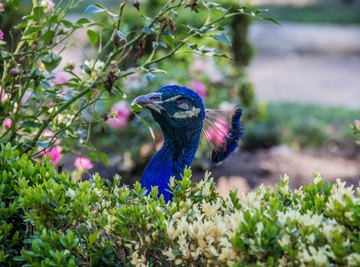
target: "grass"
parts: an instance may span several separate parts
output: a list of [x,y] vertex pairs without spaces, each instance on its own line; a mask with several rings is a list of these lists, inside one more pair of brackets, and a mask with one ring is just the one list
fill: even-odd
[[245,140],[244,147],[248,149],[252,149],[260,147],[270,147],[276,145],[285,144],[298,147],[317,147],[329,142],[334,142],[340,144],[344,143],[348,141],[353,141],[355,146],[355,137],[350,126],[355,119],[359,119],[360,110],[354,110],[337,107],[327,107],[312,105],[313,104],[304,105],[293,103],[281,103],[277,104],[270,104],[267,108],[266,116],[262,120],[253,122],[249,121],[246,126],[247,131]]
[[359,1],[353,1],[353,3],[346,4],[339,1],[335,2],[331,1],[324,1],[311,5],[302,6],[286,5],[278,5],[272,4],[259,6],[259,8],[269,10],[266,15],[279,21],[301,22],[304,23],[323,23],[346,24],[360,24],[360,5]]

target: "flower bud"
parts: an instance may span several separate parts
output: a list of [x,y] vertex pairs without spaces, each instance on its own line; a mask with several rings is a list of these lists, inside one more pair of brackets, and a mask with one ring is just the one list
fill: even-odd
[[9,72],[9,73],[11,77],[15,77],[19,74],[19,70],[16,68],[11,68]]

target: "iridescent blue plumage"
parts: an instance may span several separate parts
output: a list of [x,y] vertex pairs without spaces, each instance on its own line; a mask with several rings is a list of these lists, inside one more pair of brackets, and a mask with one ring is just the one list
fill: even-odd
[[[151,111],[153,117],[160,126],[164,137],[164,143],[162,147],[151,160],[145,169],[140,183],[150,191],[153,186],[158,186],[159,194],[163,194],[166,202],[172,199],[172,193],[168,186],[171,176],[181,180],[181,175],[186,167],[190,167],[193,160],[200,141],[203,125],[206,118],[206,112],[201,97],[196,93],[185,87],[173,85],[163,87],[155,93],[137,97],[131,105],[137,104],[147,108]],[[235,149],[239,140],[242,136],[242,129],[240,125],[241,109],[235,109],[231,119],[231,123],[222,138],[221,143],[213,153],[212,158],[214,162],[218,162],[224,159],[232,153]]]

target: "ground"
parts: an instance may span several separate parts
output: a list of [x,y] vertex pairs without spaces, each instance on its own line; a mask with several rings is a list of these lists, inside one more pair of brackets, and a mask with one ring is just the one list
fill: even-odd
[[[239,193],[246,192],[263,184],[272,187],[279,182],[281,176],[288,175],[290,178],[290,187],[297,188],[306,183],[312,182],[313,173],[319,173],[323,175],[326,181],[333,182],[338,178],[355,185],[359,185],[360,177],[360,148],[356,149],[347,148],[347,151],[331,151],[334,149],[328,146],[318,150],[310,150],[294,151],[287,147],[273,147],[272,149],[266,150],[259,150],[252,152],[239,150],[221,165],[213,167],[210,171],[216,179],[219,191],[225,196],[229,190],[238,189]],[[202,176],[201,172],[196,172],[196,176]]]
[[[315,103],[320,105],[335,106],[360,109],[360,47],[358,43],[360,39],[360,26],[314,25],[284,23],[280,26],[259,23],[252,26],[250,33],[250,37],[258,52],[248,71],[250,78],[254,83],[258,100],[264,102],[272,102],[291,101],[299,103]],[[350,143],[343,147],[338,147],[334,144],[319,148],[298,151],[285,147],[275,147],[268,150],[259,150],[254,152],[238,151],[221,165],[211,169],[214,177],[218,177],[217,182],[219,190],[225,196],[229,190],[237,189],[241,192],[246,192],[262,183],[271,187],[285,174],[290,175],[290,187],[298,187],[312,180],[312,174],[317,172],[323,174],[325,179],[332,182],[339,178],[355,185],[359,185],[360,179],[360,146]]]

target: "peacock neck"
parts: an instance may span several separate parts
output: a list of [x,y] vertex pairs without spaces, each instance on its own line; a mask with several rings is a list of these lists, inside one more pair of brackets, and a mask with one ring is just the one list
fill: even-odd
[[187,138],[182,138],[181,134],[173,136],[164,136],[164,143],[161,149],[153,157],[145,169],[141,181],[142,186],[146,187],[150,191],[153,186],[158,186],[159,194],[163,194],[166,201],[171,200],[172,195],[169,191],[168,185],[171,177],[173,176],[177,179],[181,179],[181,175],[186,167],[190,167],[199,144],[200,136],[201,131],[198,133],[187,134]]

